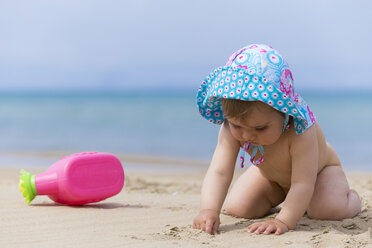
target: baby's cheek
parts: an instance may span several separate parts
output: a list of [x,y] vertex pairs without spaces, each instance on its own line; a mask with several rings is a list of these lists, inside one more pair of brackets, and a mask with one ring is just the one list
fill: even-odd
[[231,132],[232,136],[237,140],[241,140],[242,139],[242,135],[238,132],[234,131],[235,132]]
[[240,132],[237,131],[232,129],[231,132],[232,135],[235,139],[240,140],[241,139],[241,135]]
[[261,138],[263,138],[262,143],[266,144],[264,145],[269,145],[273,144],[279,139],[280,135],[279,133],[279,135],[275,132],[271,132],[266,134]]

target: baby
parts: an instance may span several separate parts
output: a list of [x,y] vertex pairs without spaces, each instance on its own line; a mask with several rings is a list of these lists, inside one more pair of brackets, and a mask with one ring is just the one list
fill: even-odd
[[216,235],[220,224],[219,215],[233,177],[234,169],[239,150],[243,148],[240,157],[242,168],[244,164],[245,154],[249,154],[252,165],[237,179],[230,192],[225,206],[226,214],[249,219],[263,217],[274,207],[283,203],[280,211],[274,219],[255,222],[248,227],[248,231],[258,234],[282,234],[295,227],[300,218],[307,212],[308,217],[316,219],[337,220],[354,217],[361,211],[361,202],[357,193],[350,189],[339,159],[335,151],[326,141],[322,131],[308,105],[295,90],[291,71],[281,55],[271,47],[264,45],[248,45],[232,55],[225,66],[214,70],[202,83],[197,96],[197,102],[200,114],[212,123],[222,124],[218,137],[218,142],[209,168],[202,185],[200,213],[195,217],[193,227]]

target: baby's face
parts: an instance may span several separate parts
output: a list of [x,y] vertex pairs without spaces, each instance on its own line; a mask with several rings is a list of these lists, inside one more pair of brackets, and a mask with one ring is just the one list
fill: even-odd
[[244,121],[239,120],[232,118],[227,118],[231,132],[234,138],[238,140],[243,143],[247,141],[251,143],[256,146],[270,145],[275,143],[279,138],[281,136],[284,123],[284,116],[280,112],[269,106],[263,103],[259,103],[252,107],[252,111],[245,117]]

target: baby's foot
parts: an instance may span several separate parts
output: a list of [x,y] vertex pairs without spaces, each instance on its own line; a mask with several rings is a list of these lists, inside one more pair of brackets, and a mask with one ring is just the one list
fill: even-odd
[[359,200],[361,199],[359,195],[356,190],[352,189],[349,189],[349,193],[352,192],[356,194],[358,196]]
[[349,201],[349,208],[351,212],[351,217],[353,217],[361,212],[361,199],[358,193],[353,189],[349,189],[348,199]]

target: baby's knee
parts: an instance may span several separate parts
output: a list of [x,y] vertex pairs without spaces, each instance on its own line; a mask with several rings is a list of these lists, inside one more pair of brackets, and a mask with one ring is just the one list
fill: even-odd
[[342,219],[342,210],[339,206],[335,205],[330,205],[326,206],[313,206],[308,208],[307,211],[307,216],[312,219],[325,220],[337,220]]
[[334,219],[331,217],[335,215],[335,212],[332,212],[332,209],[327,207],[317,206],[310,206],[307,210],[307,216],[312,219],[325,220],[329,220]]
[[245,218],[249,219],[250,218],[254,218],[253,216],[249,215],[249,211],[247,211],[241,207],[237,206],[233,204],[227,204],[225,210],[225,214],[232,216],[241,218]]
[[257,212],[257,208],[255,209],[251,207],[247,206],[243,206],[243,205],[230,202],[226,204],[225,210],[225,214],[236,217],[250,219],[258,218],[263,216],[264,214]]
[[339,220],[347,218],[353,217],[354,215],[347,214],[347,209],[342,208],[339,206],[326,206],[328,207],[323,209],[319,209],[309,208],[307,211],[307,216],[312,219],[325,220]]
[[359,198],[355,192],[350,192],[344,201],[333,201],[312,203],[307,210],[307,214],[309,218],[323,220],[339,220],[347,218],[351,218],[357,215],[361,210],[361,203]]

